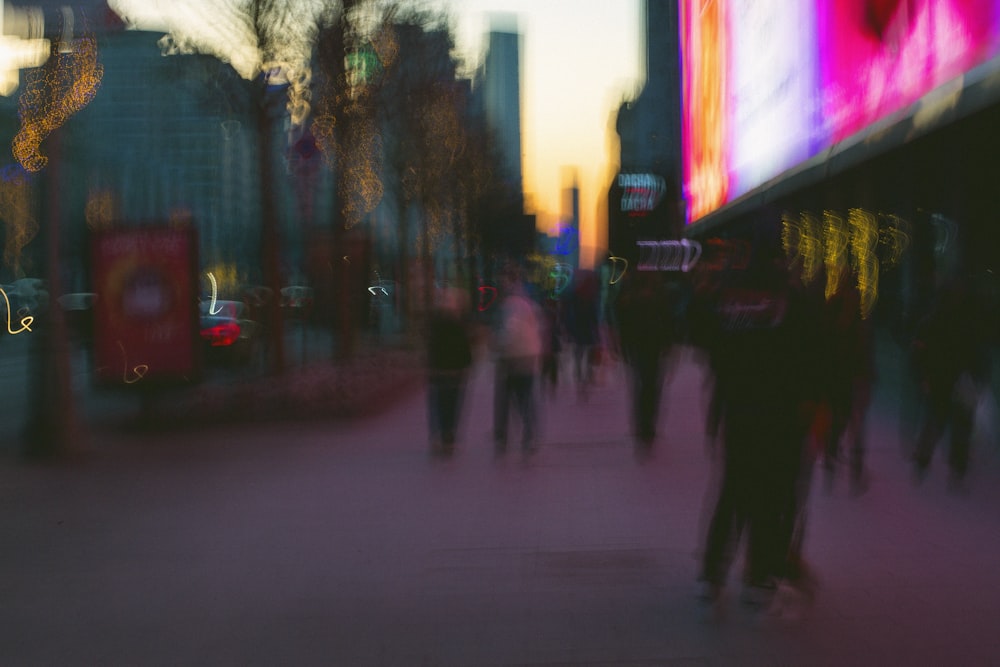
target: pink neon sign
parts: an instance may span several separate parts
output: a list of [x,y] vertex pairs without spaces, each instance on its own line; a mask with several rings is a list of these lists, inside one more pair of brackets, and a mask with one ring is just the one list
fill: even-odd
[[1000,3],[995,0],[736,0],[681,0],[681,25],[683,88],[683,154],[685,193],[692,222],[725,205],[814,155],[919,100],[924,94],[1000,54]]

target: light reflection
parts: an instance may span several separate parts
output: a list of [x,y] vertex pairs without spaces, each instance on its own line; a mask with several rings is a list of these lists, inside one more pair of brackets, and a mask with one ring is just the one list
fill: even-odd
[[143,379],[149,370],[149,366],[145,364],[139,364],[129,369],[129,363],[127,353],[123,344],[120,340],[116,343],[121,350],[123,361],[123,382],[126,384],[133,384]]
[[20,309],[17,315],[21,316],[20,324],[22,328],[16,331],[11,328],[11,319],[12,315],[11,310],[11,305],[7,293],[0,287],[0,292],[6,304],[7,310],[6,324],[8,333],[14,335],[27,331],[33,331],[30,327],[34,319],[31,315],[22,315],[22,311]]
[[848,223],[851,229],[851,248],[853,264],[852,268],[855,272],[858,289],[861,295],[861,305],[862,317],[867,318],[874,306],[878,295],[879,263],[877,258],[878,228],[878,218],[871,212],[858,208],[851,208],[848,213]]
[[629,265],[627,258],[612,256],[608,258],[612,265],[611,276],[609,282],[610,285],[614,285],[622,279],[626,273]]
[[817,278],[820,268],[825,269],[826,279],[824,293],[827,300],[835,295],[840,285],[840,276],[846,271],[850,271],[861,295],[860,311],[864,319],[870,315],[878,298],[880,269],[883,265],[888,268],[899,265],[910,243],[909,222],[895,214],[877,214],[862,208],[850,208],[846,219],[838,211],[824,210],[821,221],[814,213],[806,211],[795,217],[787,213],[782,216],[782,245],[790,267],[800,272],[798,277],[807,285]]
[[497,297],[497,287],[490,285],[482,285],[478,287],[479,298],[478,311],[483,312],[489,309],[494,303]]

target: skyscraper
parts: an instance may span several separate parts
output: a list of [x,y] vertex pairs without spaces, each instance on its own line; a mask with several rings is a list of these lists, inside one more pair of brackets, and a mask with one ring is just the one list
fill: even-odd
[[645,82],[638,97],[621,105],[618,114],[616,128],[620,138],[620,172],[609,190],[608,246],[611,253],[634,261],[637,257],[636,241],[678,238],[683,226],[683,208],[681,202],[680,68],[677,0],[643,0]]
[[522,145],[521,141],[520,58],[521,36],[516,32],[493,28],[489,34],[488,47],[483,67],[481,84],[484,109],[487,124],[496,137],[504,160],[504,178],[523,205]]

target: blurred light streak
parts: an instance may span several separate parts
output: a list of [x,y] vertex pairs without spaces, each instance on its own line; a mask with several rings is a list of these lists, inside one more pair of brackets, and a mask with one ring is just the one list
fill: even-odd
[[0,287],[0,295],[2,295],[7,307],[7,312],[6,323],[8,334],[15,335],[27,331],[33,331],[30,327],[34,319],[31,315],[22,316],[19,324],[23,327],[15,332],[11,327],[11,319],[12,315],[10,302],[7,293]]
[[725,3],[716,1],[702,2],[697,16],[686,15],[688,3],[682,3],[682,23],[687,25],[683,34],[690,43],[684,50],[693,56],[685,71],[688,75],[683,84],[686,103],[684,159],[689,174],[687,194],[691,221],[699,218],[725,203],[728,187],[724,145],[726,136],[725,98],[727,62],[725,37],[726,31]]
[[879,238],[878,229],[878,218],[872,212],[859,208],[851,208],[848,213],[848,224],[850,228],[850,240],[853,268],[856,275],[858,289],[861,295],[861,314],[863,318],[868,318],[878,298],[879,264],[876,252]]
[[128,360],[127,354],[123,344],[120,340],[116,342],[122,352],[123,362],[123,380],[125,384],[133,384],[144,378],[150,367],[145,364],[141,364],[134,366],[131,370],[132,376],[129,375]]
[[829,300],[835,295],[840,285],[840,277],[844,271],[848,269],[849,245],[849,234],[846,222],[840,214],[831,210],[825,210],[823,214],[824,232],[823,236],[824,262],[826,269],[825,299]]
[[48,57],[51,47],[49,40],[39,39],[20,39],[0,34],[0,96],[10,96],[15,92],[19,84],[20,69],[37,67],[42,66]]
[[478,287],[479,297],[479,301],[478,308],[479,312],[483,312],[490,308],[496,300],[497,296],[497,291],[496,287],[489,285],[482,285]]
[[553,280],[553,296],[558,297],[571,284],[574,273],[573,267],[569,264],[563,263],[556,263],[549,275]]
[[208,271],[207,275],[211,283],[212,291],[209,309],[209,315],[215,315],[222,311],[220,310],[214,310],[217,303],[218,289],[217,283],[214,274]]
[[881,262],[887,267],[895,267],[900,263],[910,243],[909,224],[906,220],[894,214],[883,215],[886,224],[880,226],[879,244],[888,250],[883,254]]
[[[627,271],[629,263],[626,258],[616,256],[612,256],[608,258],[612,265],[611,278],[610,276],[609,285],[613,285],[620,281],[623,278]],[[619,266],[621,267],[619,271]]]

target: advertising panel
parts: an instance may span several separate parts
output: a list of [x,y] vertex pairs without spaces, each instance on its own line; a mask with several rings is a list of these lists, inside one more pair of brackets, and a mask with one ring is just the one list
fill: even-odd
[[144,385],[195,381],[200,369],[198,320],[197,245],[193,227],[141,227],[95,232],[92,248],[93,284],[97,296],[94,306],[94,365],[97,381],[103,384]]
[[935,89],[954,80],[1000,54],[1000,4],[992,0],[742,0],[681,0],[683,166],[689,223],[699,219],[878,122],[907,108]]

